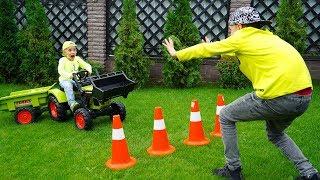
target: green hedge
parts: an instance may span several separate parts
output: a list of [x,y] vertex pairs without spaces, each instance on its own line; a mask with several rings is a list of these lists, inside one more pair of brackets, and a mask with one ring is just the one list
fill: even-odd
[[0,82],[6,82],[8,83],[13,82],[17,80],[17,76],[20,64],[20,62],[19,58],[17,58],[16,52],[18,51],[17,38],[18,28],[14,20],[15,16],[14,11],[15,11],[14,4],[12,0],[1,0],[0,3],[0,33],[1,31],[0,38]]
[[281,0],[280,3],[279,8],[277,12],[276,19],[276,34],[283,39],[289,43],[294,47],[302,54],[304,54],[307,46],[306,43],[307,33],[306,24],[303,20],[299,20],[303,15],[303,8],[301,0]]
[[139,30],[139,24],[136,17],[136,8],[135,1],[129,0],[124,0],[123,5],[123,9],[122,18],[120,21],[120,25],[118,31],[120,41],[119,45],[115,48],[115,64],[116,70],[124,71],[127,76],[131,79],[137,82],[139,87],[145,86],[149,79],[150,69],[150,60],[146,56],[144,52],[144,38],[142,34]]
[[216,67],[219,72],[219,74],[218,85],[222,87],[223,88],[228,88],[239,89],[244,88],[250,85],[251,83],[245,75],[240,71],[239,66],[239,62],[237,58],[233,56],[222,56],[220,61],[217,63]]
[[[192,13],[189,4],[189,0],[174,0],[173,2],[176,8],[170,11],[167,16],[167,20],[165,25],[164,36],[166,38],[171,37],[174,41],[175,45],[175,49],[178,50],[200,43],[201,41],[198,29],[195,26],[192,21]],[[179,62],[175,59],[171,58],[166,49],[163,49],[163,55],[165,61],[163,71],[164,81],[165,85],[172,87],[192,87],[197,85],[201,82],[200,67],[202,60],[200,59],[195,59],[190,61],[184,62]]]
[[21,61],[20,71],[19,76],[20,82],[29,84],[40,85],[47,85],[58,81],[57,62],[57,56],[56,52],[54,48],[54,43],[51,39],[51,34],[49,22],[45,13],[44,7],[42,5],[40,1],[27,0],[25,1],[27,25],[19,34],[19,42],[20,48],[18,52],[18,57]]

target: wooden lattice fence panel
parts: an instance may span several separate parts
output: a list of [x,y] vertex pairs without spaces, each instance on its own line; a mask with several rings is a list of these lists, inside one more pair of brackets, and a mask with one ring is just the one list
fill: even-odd
[[[87,9],[86,0],[67,0],[61,1],[45,0],[41,0],[42,5],[45,7],[45,11],[49,21],[52,34],[52,38],[54,39],[55,43],[55,47],[58,52],[61,52],[61,48],[64,41],[68,40],[72,40],[77,44],[78,54],[86,59],[88,55],[87,28]],[[16,21],[20,29],[25,26],[27,22],[25,14],[26,9],[24,5],[26,1],[22,0],[15,0],[16,5]]]
[[[320,15],[319,17],[320,11],[320,1],[318,0],[302,0],[303,7],[304,11],[303,18],[302,16],[300,20],[304,20],[307,24],[307,43],[308,47],[307,48],[307,53],[319,52],[320,50]],[[273,22],[271,26],[270,25],[270,29],[274,31],[276,29],[274,29],[276,25],[275,19],[279,4],[279,1],[269,0],[252,0],[251,5],[256,8],[264,19],[272,20]]]
[[[167,13],[173,5],[171,0],[156,0],[150,1],[140,0],[136,0],[137,9],[136,7],[137,18],[140,24],[140,30],[144,36],[145,40],[145,50],[148,55],[157,57],[161,56],[161,43],[163,40],[163,31]],[[223,39],[227,36],[228,32],[227,22],[230,8],[230,0],[218,0],[214,1],[202,0],[192,0],[190,4],[193,15],[193,21],[199,30],[199,33],[202,37],[207,36],[211,39],[216,40]],[[115,47],[119,41],[117,33],[117,27],[118,27],[122,12],[122,0],[111,0],[107,2],[107,25],[108,29],[107,36],[107,53],[108,55],[112,54]]]

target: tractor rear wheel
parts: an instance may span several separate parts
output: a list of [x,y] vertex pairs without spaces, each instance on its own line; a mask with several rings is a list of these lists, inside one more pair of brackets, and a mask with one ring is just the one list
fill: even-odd
[[23,108],[18,108],[15,112],[15,119],[16,123],[21,124],[30,124],[28,123],[34,122],[35,118],[35,113],[32,107],[21,107]]
[[53,96],[49,96],[48,105],[49,112],[51,117],[54,121],[65,121],[67,118],[67,111],[64,105],[58,102],[58,100]]
[[110,115],[110,119],[113,120],[113,116],[116,115],[120,115],[121,122],[122,121],[124,121],[126,117],[126,112],[125,105],[123,103],[119,102],[114,102],[110,104],[111,110]]
[[81,108],[77,109],[74,113],[74,119],[76,127],[81,130],[87,130],[91,128],[92,126],[92,120],[90,114],[87,109],[83,108]]

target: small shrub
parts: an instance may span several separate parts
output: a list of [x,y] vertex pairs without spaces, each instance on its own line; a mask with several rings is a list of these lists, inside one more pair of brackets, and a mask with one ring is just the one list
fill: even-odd
[[19,35],[19,40],[20,48],[18,52],[18,56],[21,60],[20,73],[20,81],[24,83],[32,84],[45,85],[58,81],[57,65],[56,52],[54,48],[54,43],[51,39],[51,32],[49,28],[49,22],[46,16],[44,8],[40,1],[26,0],[25,2],[26,12],[26,16],[27,24],[24,28]]
[[103,74],[105,73],[105,69],[104,64],[98,61],[94,60],[88,60],[87,62],[92,66],[93,74],[94,76],[96,73],[97,70],[99,74]]
[[20,62],[19,58],[17,58],[17,52],[18,48],[17,43],[17,39],[18,27],[14,21],[15,17],[14,10],[15,12],[14,3],[12,0],[1,0],[0,3],[0,33],[1,31],[0,40],[0,82],[11,82],[16,81],[19,68]]
[[306,40],[307,34],[306,24],[301,18],[303,15],[303,7],[301,1],[302,0],[281,0],[280,3],[279,8],[277,12],[276,19],[276,34],[294,47],[302,54],[304,54],[307,46],[306,44]]
[[116,47],[115,52],[115,66],[116,70],[120,70],[124,72],[129,78],[137,82],[139,87],[145,86],[145,85],[149,79],[150,69],[150,60],[146,56],[144,52],[144,38],[142,34],[139,30],[139,24],[136,17],[136,8],[135,1],[129,0],[124,0],[123,5],[123,10],[122,17],[120,21],[120,25],[118,31],[120,42]]
[[228,88],[239,89],[244,88],[250,85],[251,83],[245,75],[240,71],[239,66],[239,62],[237,58],[233,56],[221,56],[222,59],[218,62],[216,66],[220,76],[219,75],[218,84],[223,88]]
[[[171,57],[165,48],[163,48],[163,52],[165,61],[162,72],[163,72],[165,85],[171,87],[191,87],[195,86],[199,83],[200,79],[200,77],[199,66],[192,66],[196,63],[200,64],[202,62],[199,60],[195,60],[183,62],[178,61],[178,60]],[[170,36],[170,37],[174,42],[176,50],[179,50],[184,48],[178,38],[174,36]]]
[[[189,4],[189,0],[174,0],[174,4],[176,8],[168,13],[164,33],[165,38],[171,37],[174,41],[175,45],[175,49],[178,50],[200,43],[201,41],[198,29],[196,27],[192,22],[192,13]],[[197,85],[201,82],[200,67],[202,60],[200,59],[195,59],[188,61],[184,62],[180,62],[172,58],[168,53],[166,49],[163,49],[163,54],[165,62],[164,64],[163,71],[164,81],[165,85],[172,87],[192,87]]]

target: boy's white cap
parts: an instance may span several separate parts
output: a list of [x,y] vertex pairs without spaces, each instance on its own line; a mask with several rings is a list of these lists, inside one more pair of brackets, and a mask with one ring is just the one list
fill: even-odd
[[62,49],[63,51],[68,48],[71,47],[76,47],[77,46],[74,42],[70,41],[65,41],[63,44]]

